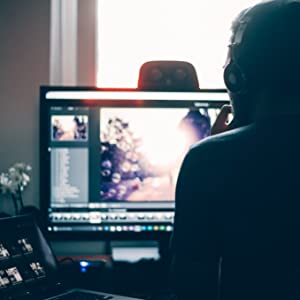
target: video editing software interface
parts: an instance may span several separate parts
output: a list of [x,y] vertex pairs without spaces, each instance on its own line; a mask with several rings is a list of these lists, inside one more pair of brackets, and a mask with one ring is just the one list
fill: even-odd
[[227,92],[152,92],[130,91],[83,91],[79,90],[67,91],[50,91],[42,93],[41,104],[44,108],[41,117],[44,130],[41,134],[46,144],[42,147],[47,151],[41,154],[42,158],[46,163],[46,176],[42,175],[40,180],[46,180],[47,193],[43,197],[43,202],[47,197],[48,231],[55,232],[75,232],[139,232],[172,231],[175,203],[175,189],[179,171],[185,155],[192,144],[210,135],[210,130],[220,110],[221,106],[228,102]]

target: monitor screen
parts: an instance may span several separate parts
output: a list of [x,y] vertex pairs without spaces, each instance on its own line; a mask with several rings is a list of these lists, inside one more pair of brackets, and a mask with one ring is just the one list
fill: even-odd
[[136,232],[171,232],[173,223],[175,202],[175,191],[178,174],[184,157],[191,145],[209,136],[211,127],[222,106],[229,101],[226,91],[174,92],[162,92],[127,90],[79,89],[42,87],[41,92],[41,206],[46,215],[48,232],[107,232],[111,233]]

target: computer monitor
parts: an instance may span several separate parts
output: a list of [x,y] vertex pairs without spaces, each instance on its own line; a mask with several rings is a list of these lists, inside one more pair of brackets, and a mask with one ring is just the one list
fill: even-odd
[[211,126],[223,105],[229,103],[229,98],[225,90],[209,90],[193,92],[168,92],[140,91],[132,89],[112,89],[52,87],[43,86],[40,91],[40,181],[41,191],[40,195],[41,207],[47,223],[46,228],[49,234],[57,236],[65,234],[84,237],[101,236],[114,239],[130,236],[144,238],[172,232],[174,217],[176,182],[181,164],[190,146],[210,135]]

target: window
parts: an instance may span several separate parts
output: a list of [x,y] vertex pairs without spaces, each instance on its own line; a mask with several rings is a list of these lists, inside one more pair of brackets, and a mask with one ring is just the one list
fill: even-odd
[[154,0],[150,1],[142,0],[98,0],[97,10],[98,8],[97,75],[97,85],[103,87],[136,87],[138,78],[138,72],[141,65],[147,60],[186,60],[193,64],[197,71],[201,88],[224,88],[222,67],[226,61],[227,47],[231,33],[230,28],[233,20],[241,10],[258,2],[253,0],[230,0],[226,1],[198,0]]

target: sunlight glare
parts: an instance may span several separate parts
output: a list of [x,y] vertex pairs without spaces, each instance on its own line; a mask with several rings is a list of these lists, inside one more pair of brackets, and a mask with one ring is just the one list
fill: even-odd
[[230,0],[226,1],[198,0],[154,0],[150,1],[132,0],[98,0],[97,77],[97,86],[106,87],[137,87],[139,67],[145,62],[151,60],[183,60],[191,62],[197,70],[200,87],[205,88],[224,88],[222,69],[226,58],[227,48],[231,32],[230,28],[233,20],[241,10],[259,2],[254,0]]

